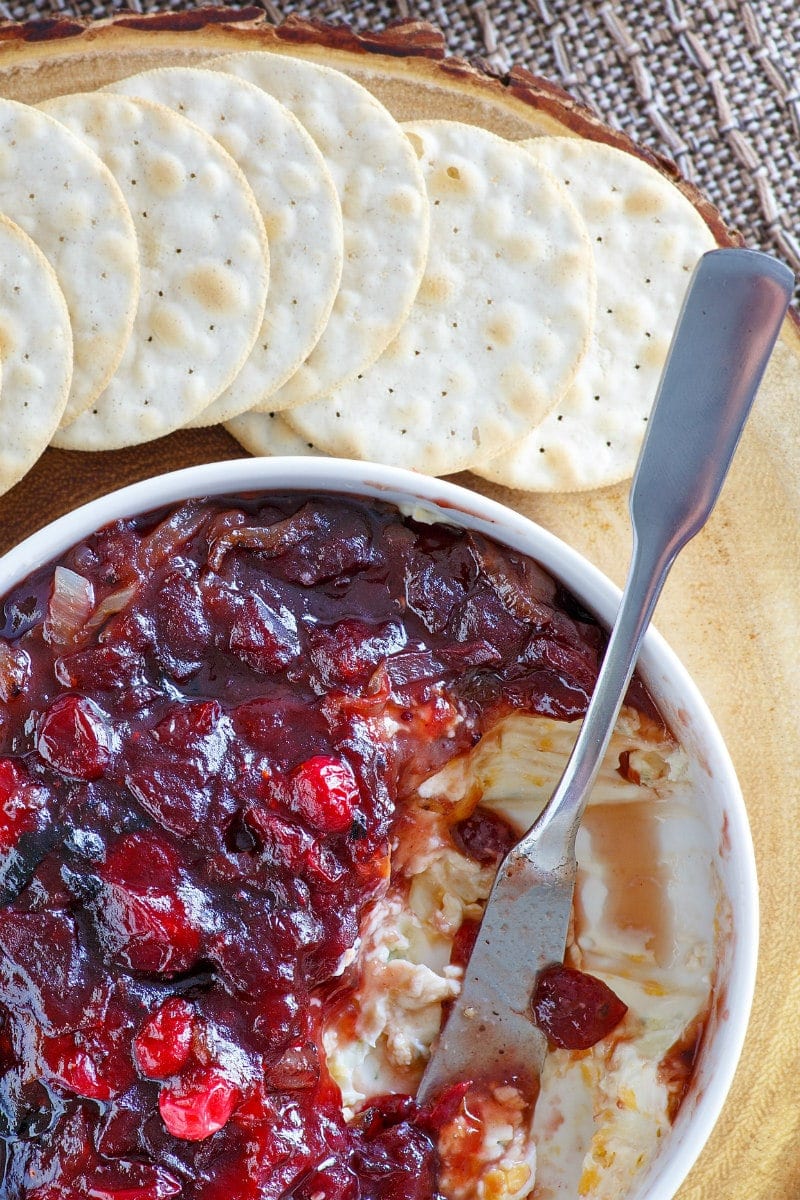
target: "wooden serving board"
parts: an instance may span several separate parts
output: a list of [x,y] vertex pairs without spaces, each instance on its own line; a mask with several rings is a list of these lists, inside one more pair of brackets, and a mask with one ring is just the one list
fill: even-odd
[[[656,623],[683,660],[711,706],[729,746],[746,797],[758,858],[763,919],[760,974],[751,1028],[735,1084],[715,1133],[680,1194],[681,1200],[797,1200],[800,1195],[800,925],[800,834],[798,830],[800,769],[800,521],[800,334],[794,322],[788,320],[715,516],[680,559],[659,606]],[[477,124],[514,139],[551,131],[609,141],[656,162],[695,201],[722,245],[735,242],[711,207],[663,161],[637,149],[556,88],[518,69],[503,83],[446,57],[441,37],[429,26],[411,21],[380,35],[366,36],[291,21],[278,29],[265,25],[254,8],[237,14],[211,10],[145,18],[132,15],[92,26],[67,19],[0,28],[0,94],[26,101],[92,88],[155,65],[196,63],[210,56],[245,48],[302,55],[346,71],[372,90],[398,118],[449,117]],[[0,500],[0,551],[74,506],[115,487],[170,469],[244,454],[221,429],[179,433],[141,448],[95,455],[48,450],[30,475]],[[503,491],[466,474],[457,480],[521,511],[565,539],[621,585],[629,553],[625,487],[548,497]]]

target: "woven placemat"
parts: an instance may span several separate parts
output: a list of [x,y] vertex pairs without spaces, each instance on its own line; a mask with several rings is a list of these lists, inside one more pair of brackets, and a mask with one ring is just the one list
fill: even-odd
[[[750,245],[774,252],[800,273],[800,7],[795,0],[687,0],[621,0],[587,4],[576,0],[483,0],[474,3],[430,0],[377,0],[366,3],[260,1],[275,22],[290,14],[380,29],[399,17],[417,16],[441,27],[451,52],[476,60],[502,75],[514,63],[553,79],[641,143],[674,159],[683,173],[705,191]],[[195,8],[184,0],[133,0],[103,4],[93,0],[32,0],[16,3],[0,2],[0,15],[17,20],[68,13],[88,17],[106,16],[131,8],[138,12]]]

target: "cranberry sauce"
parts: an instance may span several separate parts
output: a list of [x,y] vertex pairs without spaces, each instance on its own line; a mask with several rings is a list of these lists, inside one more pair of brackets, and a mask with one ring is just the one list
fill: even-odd
[[[438,1188],[435,1134],[411,1102],[389,1098],[348,1126],[320,1051],[326,996],[341,995],[343,958],[355,943],[364,909],[386,884],[392,816],[416,781],[476,740],[500,712],[514,706],[570,720],[583,713],[603,642],[597,626],[534,564],[475,535],[405,519],[388,506],[287,494],[264,498],[189,502],[169,512],[114,523],[20,585],[6,598],[0,640],[0,1193],[9,1200],[122,1200],[296,1198],[432,1197]],[[651,710],[646,693],[637,685],[634,701]],[[467,826],[461,842],[488,838]]]

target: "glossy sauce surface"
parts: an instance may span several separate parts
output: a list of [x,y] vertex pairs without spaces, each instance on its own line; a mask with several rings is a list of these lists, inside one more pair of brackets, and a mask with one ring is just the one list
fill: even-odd
[[[117,523],[90,537],[15,589],[5,600],[0,650],[0,1190],[8,1200],[163,1200],[243,1200],[291,1195],[302,1200],[430,1197],[437,1194],[436,1113],[420,1112],[409,1097],[375,1102],[348,1127],[321,1052],[321,1031],[327,1002],[353,982],[346,966],[365,910],[386,885],[393,820],[418,781],[476,741],[510,707],[572,720],[584,712],[604,638],[592,620],[531,561],[474,535],[443,526],[418,525],[392,508],[355,500],[287,495],[188,502],[177,509]],[[506,834],[476,823],[456,835],[466,853],[495,856]],[[635,682],[628,701],[653,712],[643,687]]]

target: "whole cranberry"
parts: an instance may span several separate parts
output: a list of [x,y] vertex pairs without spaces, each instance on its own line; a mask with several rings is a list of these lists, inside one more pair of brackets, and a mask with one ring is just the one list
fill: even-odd
[[137,1035],[134,1042],[136,1061],[142,1074],[150,1078],[163,1079],[180,1072],[190,1058],[195,1019],[195,1013],[191,1004],[179,997],[173,997],[162,1005],[144,1024]]
[[357,783],[351,767],[345,760],[325,755],[317,755],[300,764],[292,778],[292,789],[294,805],[302,818],[309,826],[320,833],[335,834],[345,832],[351,827],[355,810],[359,800]]
[[74,694],[59,696],[48,708],[39,724],[37,747],[40,756],[62,775],[85,781],[95,780],[103,775],[111,759],[111,732],[105,714],[90,699]]
[[628,1008],[603,981],[587,973],[558,964],[545,969],[538,977],[531,1004],[535,1020],[553,1046],[573,1050],[586,1050],[606,1036],[621,1022]]
[[173,1136],[190,1141],[201,1141],[222,1129],[228,1121],[240,1097],[239,1088],[217,1067],[201,1067],[171,1085],[162,1088],[159,1098],[159,1109],[166,1128]]

